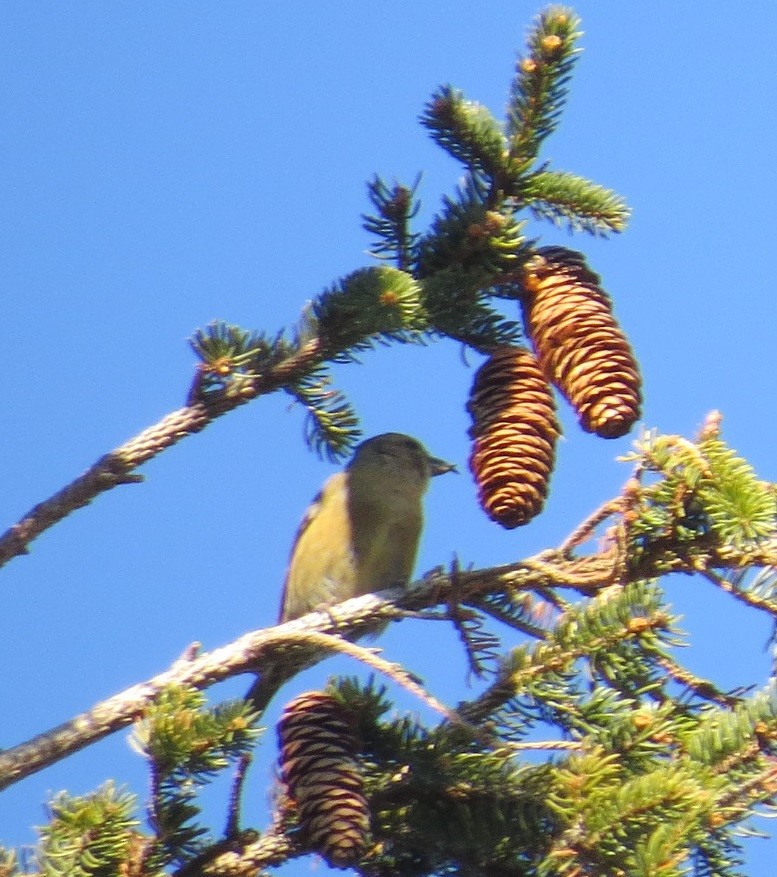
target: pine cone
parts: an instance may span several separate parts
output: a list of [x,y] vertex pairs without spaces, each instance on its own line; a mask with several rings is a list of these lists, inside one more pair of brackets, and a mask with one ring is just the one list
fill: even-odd
[[525,348],[504,346],[495,349],[476,373],[467,406],[473,422],[468,434],[474,440],[469,465],[479,489],[479,501],[487,516],[509,530],[526,523],[541,511],[547,494],[549,477],[553,467],[556,441],[560,431],[556,417],[553,394],[533,355]]
[[582,429],[605,438],[617,438],[627,433],[640,416],[641,380],[636,360],[626,337],[613,316],[609,297],[601,287],[599,277],[589,269],[580,253],[561,247],[544,247],[525,264],[523,283],[526,295],[523,301],[523,317],[527,336],[531,339],[541,367],[547,378],[558,387],[576,410]]
[[369,827],[369,810],[363,791],[363,783],[355,757],[356,744],[353,729],[341,705],[334,698],[321,692],[308,692],[297,697],[286,706],[278,725],[280,752],[280,773],[289,795],[298,807],[300,824],[309,847],[321,854],[332,867],[344,869],[352,866],[364,853]]

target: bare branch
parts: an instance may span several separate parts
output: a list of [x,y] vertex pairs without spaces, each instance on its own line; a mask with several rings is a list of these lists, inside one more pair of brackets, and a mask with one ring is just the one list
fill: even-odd
[[257,840],[255,834],[246,832],[247,838],[231,838],[206,851],[205,856],[187,864],[174,873],[174,877],[205,877],[209,875],[221,877],[256,877],[260,870],[269,866],[282,864],[291,858],[302,854],[302,849],[279,828],[265,833]]
[[[349,600],[320,612],[314,612],[282,625],[249,633],[228,645],[190,659],[188,655],[161,674],[108,699],[75,718],[16,747],[0,752],[0,790],[136,721],[165,687],[178,684],[204,688],[236,675],[259,671],[266,661],[289,658],[290,643],[296,643],[292,648],[310,652],[313,663],[321,658],[321,647],[349,652],[363,661],[369,651],[345,642],[341,637],[356,638],[383,622],[402,619],[405,611],[447,604],[452,587],[461,603],[484,594],[536,589],[544,594],[549,587],[570,588],[588,595],[625,582],[620,547],[615,544],[596,554],[571,559],[556,551],[546,551],[514,564],[481,570],[457,571],[454,582],[451,576],[438,571],[405,589],[393,589]],[[677,558],[672,567],[673,571],[703,574],[707,570],[777,565],[777,546],[771,543],[748,552],[710,550],[706,557]],[[642,558],[639,570],[629,570],[629,580],[652,576],[649,559]],[[386,664],[382,672],[395,665]]]
[[258,396],[277,390],[321,360],[321,345],[314,339],[263,374],[240,381],[238,392],[226,392],[213,398],[194,401],[189,405],[171,413],[118,448],[103,456],[83,474],[52,496],[35,506],[0,536],[0,567],[18,555],[28,553],[28,546],[39,535],[75,510],[88,504],[100,494],[121,484],[136,483],[143,479],[132,471],[182,439],[203,430],[211,421]]

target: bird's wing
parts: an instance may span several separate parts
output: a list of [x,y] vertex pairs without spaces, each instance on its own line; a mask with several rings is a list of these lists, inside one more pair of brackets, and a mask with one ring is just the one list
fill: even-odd
[[354,558],[351,552],[342,549],[352,544],[351,524],[348,507],[347,473],[339,472],[329,478],[304,515],[297,532],[290,556],[281,604],[280,622],[287,621],[323,605],[330,605],[346,598],[340,594],[338,586],[348,589],[354,575]]

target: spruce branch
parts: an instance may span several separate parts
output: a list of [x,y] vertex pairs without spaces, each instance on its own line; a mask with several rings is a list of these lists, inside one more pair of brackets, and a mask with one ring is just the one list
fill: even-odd
[[328,372],[323,366],[319,366],[285,387],[285,391],[302,404],[308,411],[305,435],[306,443],[321,456],[325,456],[331,461],[341,459],[351,451],[361,435],[357,414],[344,395],[330,386],[331,379]]
[[429,318],[430,325],[436,333],[461,342],[476,350],[485,351],[495,346],[518,343],[523,337],[520,325],[517,321],[507,319],[488,304],[488,297],[480,291],[491,282],[477,269],[470,271],[447,270],[439,271],[422,281],[425,305]]
[[593,183],[585,178],[567,172],[543,170],[532,174],[523,181],[517,191],[518,201],[527,205],[536,217],[548,219],[556,225],[566,225],[570,231],[583,231],[594,235],[605,236],[625,230],[630,213],[629,209],[622,198],[611,190]]
[[742,547],[768,537],[777,531],[777,494],[771,484],[758,479],[752,467],[718,437],[701,439],[699,447],[709,464],[709,484],[705,483],[699,486],[699,500],[704,507],[710,521],[710,527],[722,542]]
[[709,680],[699,677],[681,665],[668,655],[657,656],[657,665],[662,669],[676,682],[694,694],[699,698],[727,708],[732,708],[741,701],[741,697],[722,691]]
[[261,333],[247,331],[220,321],[214,321],[204,329],[197,330],[189,341],[191,349],[200,360],[194,391],[190,392],[189,403],[212,395],[224,395],[234,393],[247,384],[249,379],[266,371],[293,353],[296,346],[287,341],[280,332],[273,340]]
[[763,611],[777,619],[777,600],[764,598],[748,590],[741,589],[732,584],[726,576],[721,575],[715,570],[706,569],[701,571],[702,576],[720,589],[746,605]]
[[133,851],[138,835],[137,830],[138,822],[134,815],[136,804],[135,796],[109,782],[93,793],[85,796],[71,796],[64,792],[58,794],[50,804],[50,821],[41,828],[40,863],[43,873],[50,877],[91,877],[99,873],[118,873]]
[[[430,730],[408,717],[385,717],[389,706],[382,690],[350,683],[341,690],[351,713],[358,717],[357,736],[362,741],[360,754],[366,793],[372,815],[374,845],[363,861],[366,868],[383,862],[405,874],[404,861],[411,873],[444,873],[446,863],[488,861],[493,857],[505,861],[513,848],[524,848],[549,828],[539,790],[548,768],[525,765],[514,756],[519,750],[506,745],[495,749],[474,747],[468,735],[446,722]],[[536,746],[551,750],[575,748],[553,740],[537,742]]]
[[726,816],[721,818],[720,822],[726,821],[731,823],[741,821],[743,817],[753,814],[756,804],[767,804],[773,807],[777,793],[777,765],[765,759],[758,761],[758,771],[745,782],[737,785],[727,794],[721,797],[719,804],[721,812]]
[[159,867],[193,858],[201,852],[205,844],[206,829],[196,821],[201,811],[196,799],[198,792],[231,764],[236,763],[247,756],[260,731],[251,726],[250,708],[243,699],[206,709],[204,693],[188,686],[170,686],[162,691],[135,726],[131,742],[133,748],[148,760],[152,779],[149,807],[149,822],[155,834],[155,849],[150,858]]
[[555,130],[567,95],[567,87],[576,57],[580,50],[575,46],[581,34],[579,30],[580,21],[571,9],[561,6],[551,6],[538,17],[529,35],[526,56],[518,60],[509,103],[507,130],[510,145],[509,150],[512,167],[519,173],[526,171],[536,158],[542,141]]
[[420,118],[421,124],[428,129],[433,140],[455,158],[463,163],[471,173],[487,181],[497,179],[502,175],[507,152],[507,143],[501,126],[487,108],[477,103],[465,100],[463,94],[458,90],[446,85],[439,88],[427,104]]
[[416,193],[420,180],[420,174],[410,189],[397,183],[390,189],[383,180],[376,175],[368,184],[368,196],[376,211],[375,214],[363,215],[363,226],[367,232],[376,236],[379,240],[370,254],[381,259],[393,259],[397,268],[404,271],[409,271],[415,259],[415,249],[419,235],[410,231],[410,222],[417,214],[420,208],[420,202],[416,200]]
[[691,758],[704,764],[714,766],[722,773],[728,773],[747,767],[757,753],[769,754],[777,734],[777,689],[773,679],[767,686],[750,697],[742,699],[731,709],[720,707],[706,711],[702,716],[698,726],[684,733],[681,741],[684,752]]
[[477,698],[458,708],[469,721],[479,723],[490,719],[512,727],[514,722],[505,712],[518,712],[525,716],[525,708],[518,703],[521,698],[540,701],[547,696],[549,686],[566,686],[566,679],[571,678],[575,662],[587,657],[601,671],[606,668],[606,660],[614,659],[621,644],[638,640],[642,648],[649,644],[649,638],[658,631],[670,628],[671,620],[661,606],[656,604],[654,595],[642,583],[636,582],[615,592],[607,588],[594,600],[570,606],[543,640],[531,646],[516,647],[504,660],[496,680]]
[[772,600],[777,596],[777,568],[768,567],[757,571],[753,577],[748,580],[749,569],[728,573],[727,579],[733,588],[763,599]]
[[493,673],[493,666],[496,662],[500,641],[496,636],[485,629],[485,620],[481,614],[464,608],[456,604],[449,604],[447,615],[453,624],[465,653],[469,668],[469,675],[480,679]]
[[228,839],[206,851],[203,855],[173,872],[173,877],[257,877],[263,868],[280,865],[289,860],[300,856],[304,853],[298,839],[288,833],[284,833],[281,826],[275,826],[257,838],[255,832],[246,832],[240,836]]
[[230,790],[228,809],[224,832],[225,838],[234,838],[240,834],[240,810],[243,797],[243,791],[246,778],[253,759],[252,754],[246,753],[240,757],[235,768],[234,775]]
[[544,599],[534,590],[529,592],[487,594],[469,601],[470,605],[504,625],[537,639],[545,639],[548,634],[547,621],[551,618],[554,605]]
[[358,269],[329,288],[313,301],[311,311],[328,357],[339,362],[353,361],[353,353],[371,348],[376,341],[418,341],[420,332],[428,327],[422,304],[419,286],[409,273],[387,266]]
[[[635,477],[639,482],[629,516],[628,532],[630,564],[634,568],[640,566],[644,552],[650,553],[660,573],[671,571],[675,556],[683,555],[683,564],[692,564],[700,572],[709,572],[716,565],[709,563],[709,554],[716,551],[769,552],[777,541],[777,501],[772,485],[758,480],[748,464],[718,438],[707,431],[696,443],[675,435],[647,435],[636,444],[636,451],[623,459],[638,461]],[[766,600],[763,608],[770,611]]]
[[458,270],[480,275],[481,283],[480,288],[486,288],[496,278],[510,271],[523,258],[529,257],[529,244],[524,235],[525,222],[516,219],[506,199],[497,200],[491,196],[487,187],[476,176],[468,175],[452,197],[444,196],[442,207],[433,220],[428,233],[422,236],[418,243],[417,276],[425,278],[440,271]]
[[582,522],[575,529],[564,541],[560,547],[560,551],[566,555],[571,555],[572,551],[584,544],[592,537],[596,529],[605,521],[615,515],[623,514],[625,507],[625,487],[624,494],[613,500],[608,500],[599,507]]

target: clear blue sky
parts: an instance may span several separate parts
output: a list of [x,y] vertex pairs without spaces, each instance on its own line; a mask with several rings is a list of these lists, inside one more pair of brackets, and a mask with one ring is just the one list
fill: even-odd
[[[2,88],[0,305],[5,333],[2,527],[79,474],[102,454],[182,404],[195,363],[185,339],[215,317],[270,332],[295,321],[305,301],[342,274],[369,262],[359,216],[367,208],[364,182],[375,172],[409,182],[423,169],[421,222],[454,185],[461,169],[429,140],[416,118],[434,87],[448,81],[500,114],[526,26],[541,5],[492,0],[488,3],[283,3],[36,3],[8,0],[0,6]],[[723,410],[725,435],[766,477],[775,481],[774,232],[777,63],[769,36],[777,31],[777,3],[721,4],[711,11],[697,3],[636,4],[583,0],[574,7],[584,20],[583,52],[560,129],[545,145],[545,159],[621,192],[635,211],[627,233],[606,242],[537,225],[543,241],[581,248],[602,277],[640,359],[645,379],[645,425],[691,435],[711,408]],[[3,747],[13,745],[164,669],[195,639],[212,648],[274,620],[287,553],[300,513],[331,468],[308,453],[302,440],[302,412],[277,395],[239,410],[145,466],[146,483],[117,489],[52,529],[3,571],[0,699]],[[381,350],[335,375],[361,413],[365,433],[409,431],[464,471],[433,483],[418,571],[452,559],[485,566],[513,560],[558,542],[583,516],[616,491],[630,471],[614,459],[630,447],[630,438],[609,443],[583,434],[564,407],[565,434],[546,512],[529,527],[505,533],[480,514],[468,473],[465,402],[476,357],[466,363],[453,343],[430,348]],[[703,583],[684,579],[672,585],[671,597],[692,635],[691,666],[727,687],[763,684],[770,670],[767,621],[724,600]],[[62,787],[81,794],[113,775],[143,794],[146,771],[120,734],[0,794],[0,839],[9,844],[30,842],[48,796]],[[449,631],[415,622],[396,626],[383,640],[388,657],[404,661],[450,704],[466,694],[456,638]],[[247,821],[261,826],[274,741],[270,736],[250,788]],[[753,877],[772,875],[777,839],[748,846]],[[242,678],[213,694],[235,696],[246,688]],[[327,664],[304,683],[318,685],[332,668]],[[298,862],[287,873],[308,873],[309,862]]]

